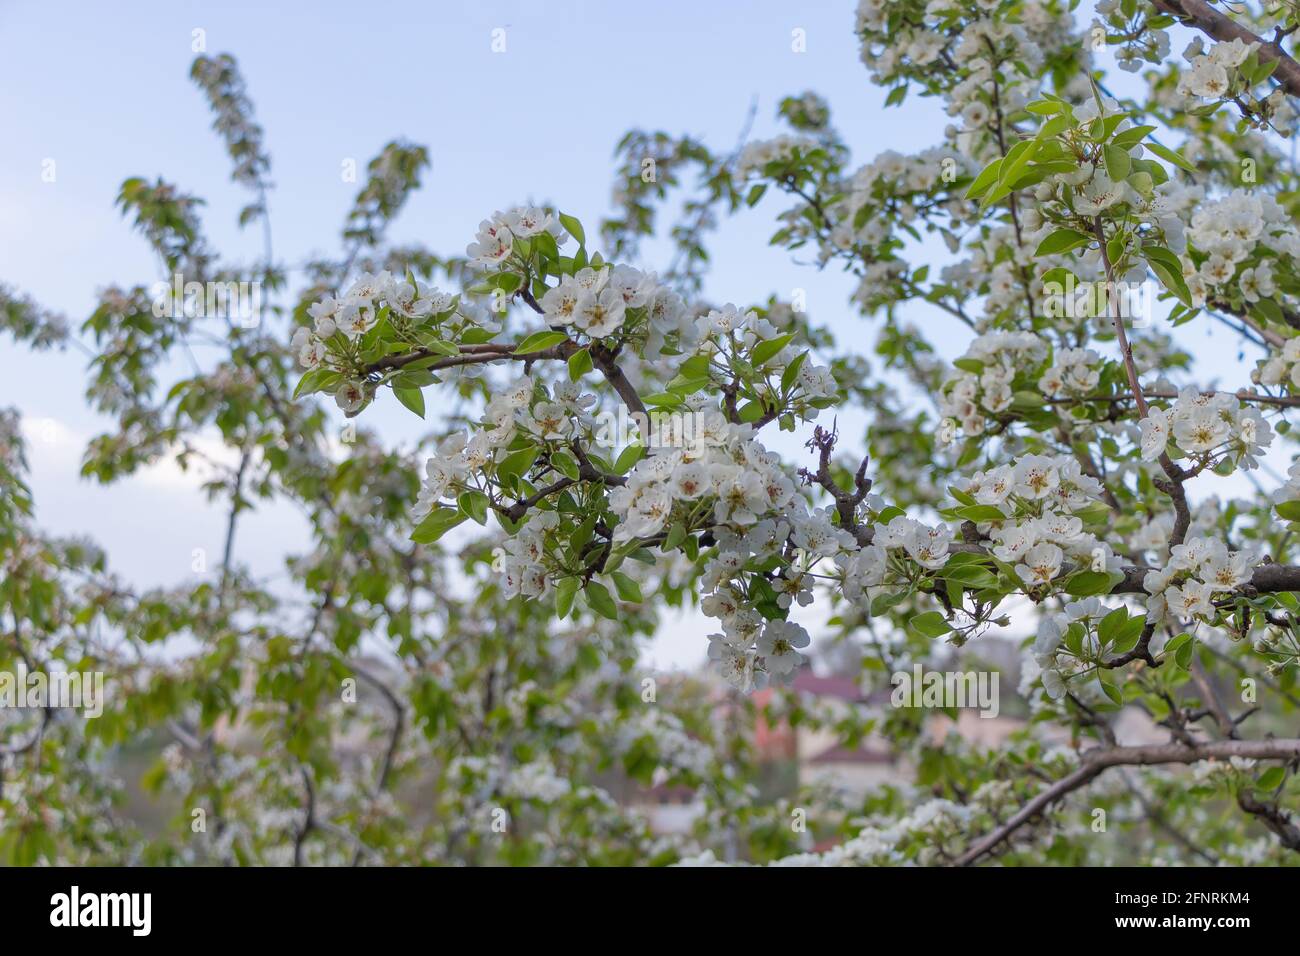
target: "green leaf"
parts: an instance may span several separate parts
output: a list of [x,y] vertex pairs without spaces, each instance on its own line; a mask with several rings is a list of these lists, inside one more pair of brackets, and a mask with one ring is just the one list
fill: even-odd
[[575,458],[566,452],[561,450],[552,451],[549,459],[552,466],[563,475],[571,480],[578,481],[580,474],[579,466]]
[[425,401],[421,389],[413,387],[402,387],[394,386],[393,391],[400,402],[419,417],[424,418],[425,414]]
[[564,229],[578,242],[580,246],[585,246],[585,233],[581,224],[577,218],[563,213],[559,213],[559,220]]
[[638,443],[634,443],[627,446],[619,455],[614,465],[614,472],[619,475],[625,475],[643,457],[646,450],[644,446]]
[[576,382],[594,367],[589,349],[583,348],[570,356],[567,362],[569,377],[572,382]]
[[1106,251],[1108,260],[1112,263],[1118,263],[1120,260],[1126,248],[1126,239],[1122,232],[1117,231],[1106,244]]
[[1285,501],[1277,505],[1275,509],[1280,517],[1294,521],[1300,520],[1300,500]]
[[569,547],[575,553],[580,552],[591,539],[598,519],[598,515],[589,515],[582,523],[575,527],[569,537]]
[[1033,157],[1042,145],[1042,139],[1036,138],[1022,141],[1013,146],[1007,153],[998,174],[998,181],[1000,185],[1012,184],[1015,179]]
[[[506,293],[513,293],[523,285],[523,277],[514,272],[500,272],[488,280],[489,285]],[[526,258],[527,256],[526,247],[521,246],[524,240],[515,239],[514,250]]]
[[668,392],[680,396],[688,396],[708,386],[711,381],[708,377],[686,379],[679,375],[673,378],[667,385]]
[[434,338],[421,338],[422,347],[431,352],[440,355],[450,357],[454,357],[460,355],[459,348],[454,344],[436,337]]
[[560,579],[556,584],[555,606],[557,617],[562,619],[568,616],[572,609],[580,582],[579,578],[570,576]]
[[485,525],[490,501],[487,495],[480,491],[472,490],[462,493],[458,498],[458,504],[461,512],[472,518],[480,525]]
[[1002,159],[998,158],[989,163],[979,174],[968,188],[965,198],[972,199],[980,195],[998,180],[998,173],[1002,163]]
[[683,363],[678,370],[678,376],[684,379],[695,379],[709,376],[711,360],[709,355],[701,353],[692,356]]
[[1124,149],[1113,145],[1107,145],[1102,148],[1107,174],[1113,182],[1120,182],[1128,177],[1130,169],[1130,157]]
[[1178,153],[1153,141],[1146,141],[1144,146],[1163,159],[1184,170],[1191,173],[1199,172],[1196,167]]
[[1102,690],[1109,699],[1117,705],[1123,705],[1123,694],[1119,687],[1105,679],[1101,676],[1102,672],[1098,671],[1098,681]]
[[991,588],[997,586],[997,578],[986,568],[976,565],[967,565],[950,568],[946,568],[943,572],[944,578],[959,585],[975,589]]
[[1165,288],[1174,294],[1182,304],[1190,308],[1192,303],[1190,291],[1182,274],[1182,264],[1176,255],[1164,247],[1152,244],[1142,248],[1142,254]]
[[554,260],[559,259],[558,247],[554,236],[547,232],[541,232],[532,237],[533,244],[539,252],[545,255],[547,259]]
[[531,467],[537,456],[538,452],[537,448],[531,445],[507,455],[497,466],[496,473],[499,479],[510,475],[521,476]]
[[566,341],[568,337],[565,333],[551,330],[544,330],[529,335],[514,348],[514,355],[525,355],[543,351]]
[[1138,171],[1130,174],[1127,181],[1144,198],[1149,199],[1152,197],[1155,184],[1153,177],[1147,171]]
[[1065,592],[1071,595],[1082,597],[1104,594],[1111,590],[1112,582],[1110,575],[1105,572],[1084,571],[1072,574],[1066,583]]
[[947,490],[950,496],[962,504],[972,506],[976,505],[977,501],[972,495],[953,486],[949,486]]
[[1116,134],[1111,141],[1112,145],[1126,149],[1142,141],[1148,133],[1154,131],[1156,127],[1148,125],[1141,125],[1128,128]]
[[1191,635],[1185,632],[1177,635],[1169,640],[1164,647],[1163,652],[1166,657],[1172,654],[1191,641]]
[[906,600],[910,593],[909,591],[886,591],[879,594],[872,600],[869,610],[870,617],[878,617]]
[[[1043,141],[1056,137],[1074,124],[1073,116],[1065,115],[1057,115],[1044,122],[1036,135],[1036,139]],[[1040,148],[1039,153],[1044,152]]]
[[643,599],[639,584],[624,572],[614,571],[612,575],[618,595],[622,600],[632,603],[642,603]]
[[958,507],[955,511],[961,518],[977,522],[1000,521],[1006,520],[1007,516],[995,506],[975,504],[977,505]]
[[1104,644],[1110,644],[1129,619],[1127,610],[1123,608],[1118,608],[1109,612],[1098,624],[1097,631],[1099,640]]
[[1111,649],[1114,653],[1121,654],[1128,652],[1136,646],[1145,626],[1145,618],[1140,615],[1128,618],[1113,635]]
[[1286,771],[1284,767],[1278,766],[1274,766],[1263,772],[1255,781],[1255,788],[1262,791],[1271,791],[1276,789],[1286,780]]
[[676,407],[682,405],[684,400],[681,394],[674,392],[657,392],[643,397],[643,403],[649,406],[666,407]]
[[583,592],[591,608],[602,616],[612,620],[618,620],[618,612],[616,604],[605,586],[596,581],[589,581],[583,588]]
[[329,381],[330,376],[337,376],[337,373],[325,368],[317,368],[306,373],[297,385],[293,394],[294,401],[304,394],[309,394],[322,390],[327,387],[325,383]]
[[1035,257],[1041,257],[1046,255],[1059,254],[1090,243],[1094,237],[1069,228],[1062,228],[1055,231],[1043,239],[1034,253]]
[[751,363],[758,368],[771,359],[793,340],[795,334],[788,334],[774,339],[764,341],[755,346],[751,354]]
[[937,611],[928,611],[909,619],[908,626],[923,636],[933,638],[938,637],[950,632],[952,628],[941,613]]
[[410,539],[418,544],[430,544],[435,542],[447,532],[466,520],[466,516],[456,509],[439,507],[435,509],[418,524],[411,534]]

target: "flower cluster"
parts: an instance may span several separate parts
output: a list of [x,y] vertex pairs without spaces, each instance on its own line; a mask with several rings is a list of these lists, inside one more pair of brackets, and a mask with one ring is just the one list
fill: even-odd
[[[405,330],[447,317],[457,308],[457,297],[429,286],[411,277],[399,279],[386,270],[376,274],[362,273],[343,295],[324,297],[307,308],[314,325],[297,327],[290,343],[301,366],[309,370],[328,369],[346,371],[346,357],[357,349],[361,339],[385,321]],[[354,413],[368,400],[369,392],[361,381],[345,376],[335,391],[336,402],[345,412]]]
[[[735,381],[744,369],[753,380],[754,395],[766,408],[789,409],[803,420],[815,419],[819,410],[832,404],[839,390],[831,369],[808,361],[808,355],[794,346],[792,333],[781,338],[781,330],[768,319],[751,310],[743,312],[728,302],[720,309],[714,309],[696,320],[694,334],[698,343],[696,361],[702,361],[725,374],[728,380]],[[784,342],[776,352],[770,351],[775,340]]]
[[1196,250],[1205,256],[1198,267],[1190,256],[1184,258],[1184,275],[1196,301],[1203,302],[1210,298],[1237,297],[1252,303],[1275,295],[1274,264],[1265,255],[1281,254],[1291,259],[1300,258],[1300,236],[1284,209],[1268,194],[1235,190],[1226,197],[1202,204],[1192,213],[1187,237]]
[[1248,774],[1254,771],[1257,765],[1257,761],[1253,759],[1234,755],[1227,760],[1207,759],[1199,761],[1191,766],[1194,779],[1199,782],[1214,783],[1224,780],[1237,780],[1241,774]]
[[1195,537],[1172,547],[1169,561],[1163,569],[1153,569],[1144,576],[1143,585],[1148,594],[1148,619],[1155,622],[1194,620],[1212,621],[1217,614],[1213,602],[1215,594],[1232,591],[1250,582],[1253,567],[1259,557],[1252,551],[1229,551],[1220,538]]
[[[1099,641],[1092,626],[1112,613],[1112,609],[1103,605],[1098,597],[1091,597],[1067,603],[1063,611],[1043,616],[1040,620],[1032,650],[1034,662],[1041,670],[1041,683],[1048,696],[1055,701],[1064,697],[1068,680],[1076,674],[1088,672],[1100,649]],[[1079,635],[1078,653],[1061,654],[1062,644],[1072,626]]]
[[543,233],[549,234],[559,246],[569,238],[556,219],[545,210],[537,207],[516,207],[507,212],[495,212],[492,217],[481,222],[474,240],[466,247],[466,253],[472,264],[482,268],[490,268],[503,265],[513,254],[515,241],[519,239],[529,239]]
[[771,681],[788,684],[792,681],[797,671],[807,660],[799,651],[810,643],[809,635],[802,626],[788,620],[775,619],[767,621],[749,637],[725,633],[709,634],[708,659],[715,663],[725,680],[734,687],[746,691],[763,689]]
[[1300,459],[1292,463],[1288,469],[1288,481],[1273,493],[1273,502],[1278,503],[1300,499]]
[[423,519],[461,481],[473,470],[491,460],[492,452],[490,433],[483,431],[476,434],[469,440],[464,432],[456,432],[444,439],[439,445],[434,456],[426,460],[425,473],[412,515],[416,521]]
[[751,143],[744,147],[736,163],[733,176],[736,181],[742,183],[751,178],[764,174],[770,164],[786,165],[798,159],[800,155],[819,147],[819,143],[810,137],[785,134],[770,139]]
[[1300,388],[1300,337],[1292,337],[1285,341],[1279,353],[1271,356],[1263,362],[1254,377],[1259,384],[1274,386],[1283,385]]
[[523,529],[506,540],[500,552],[495,555],[501,578],[503,596],[510,598],[520,595],[532,598],[542,598],[549,590],[549,572],[543,561],[546,551],[546,532],[555,528],[559,520],[556,512],[536,512]]
[[1049,397],[1058,397],[1064,394],[1081,396],[1091,393],[1099,384],[1101,356],[1093,349],[1067,348],[1057,353],[1054,362],[1037,382],[1041,391]]
[[540,442],[564,442],[580,425],[591,425],[592,419],[587,410],[596,397],[581,393],[580,385],[570,382],[557,383],[549,389],[524,374],[495,393],[485,407],[481,427],[469,435],[462,431],[455,432],[441,441],[434,456],[427,459],[420,491],[411,515],[419,522],[446,498],[454,496],[466,487],[467,479],[483,471],[503,456],[507,448],[521,432]]
[[711,514],[711,520],[721,525],[747,526],[755,523],[761,515],[787,508],[794,499],[794,485],[779,467],[779,459],[748,438],[750,427],[730,424],[720,417],[708,417],[710,432],[689,447],[664,449],[639,461],[629,473],[627,483],[610,494],[610,506],[620,518],[616,540],[653,536],[664,529],[677,502],[692,513]]
[[913,155],[905,155],[893,150],[882,153],[871,162],[855,171],[849,179],[847,195],[833,207],[834,228],[831,235],[832,246],[846,248],[856,245],[877,248],[892,235],[892,226],[901,221],[907,223],[929,215],[932,207],[940,206],[955,220],[974,212],[975,206],[954,194],[941,198],[937,195],[946,185],[973,174],[970,160],[954,150],[946,147],[934,147]]
[[[852,535],[833,524],[828,511],[805,512],[795,502],[791,485],[787,492],[787,481],[777,480],[779,492],[785,503],[763,518],[715,529],[719,551],[707,562],[701,585],[706,594],[700,607],[705,614],[720,620],[723,632],[710,636],[709,659],[715,662],[729,682],[744,689],[760,688],[770,680],[789,682],[805,658],[798,652],[810,642],[803,627],[777,616],[794,603],[805,605],[811,600],[811,570],[820,561],[858,547]],[[787,563],[771,583],[751,569],[783,558]],[[771,599],[768,618],[755,605],[764,594]]]
[[923,865],[939,862],[938,849],[949,841],[961,841],[982,812],[982,808],[972,804],[961,804],[937,797],[913,808],[910,813],[888,826],[866,826],[854,837],[821,853],[802,853],[775,861],[772,865],[786,867],[888,865],[898,865],[913,857]]
[[1175,91],[1183,96],[1223,101],[1233,101],[1246,115],[1257,119],[1285,136],[1294,132],[1297,114],[1288,97],[1286,89],[1280,86],[1273,88],[1261,99],[1257,99],[1253,89],[1270,75],[1267,65],[1260,62],[1258,42],[1247,42],[1239,37],[1230,41],[1214,43],[1207,54],[1201,37],[1196,37],[1184,51],[1183,57],[1192,67],[1181,74]]
[[[869,578],[871,567],[884,564],[884,557],[891,550],[901,549],[910,558],[923,568],[936,570],[944,565],[953,533],[947,525],[930,526],[906,516],[895,516],[882,528],[878,528],[870,547],[862,550],[867,554],[866,560],[860,563]],[[864,586],[868,586],[864,577]]]
[[1300,242],[1286,212],[1273,197],[1266,193],[1236,189],[1223,198],[1201,204],[1192,214],[1188,236],[1197,249],[1212,257],[1216,255],[1235,263],[1248,257],[1262,237],[1271,236],[1270,245],[1294,257],[1300,249]]
[[1141,30],[1131,30],[1119,0],[1100,0],[1096,5],[1096,13],[1104,20],[1094,20],[1089,32],[1095,43],[1105,42],[1108,33],[1122,37],[1123,42],[1114,53],[1118,67],[1125,72],[1137,72],[1144,62],[1161,63],[1170,52],[1170,39],[1167,31],[1153,28],[1148,24]]
[[650,742],[659,765],[657,771],[665,770],[681,772],[702,776],[707,772],[713,756],[708,746],[688,733],[677,716],[659,707],[646,707],[638,710],[618,728],[615,740],[616,751],[624,754],[636,748],[645,749],[645,743]]
[[1228,42],[1215,43],[1208,54],[1203,52],[1203,47],[1199,37],[1184,51],[1184,57],[1192,68],[1183,73],[1178,84],[1178,92],[1188,95],[1216,100],[1227,95],[1231,87],[1229,71],[1236,70],[1259,44],[1247,44],[1238,38]]
[[985,528],[992,543],[991,552],[998,559],[1014,566],[1015,572],[1027,589],[1045,589],[1067,568],[1083,568],[1096,572],[1115,572],[1121,565],[1109,546],[1084,529],[1083,519],[1076,513],[1092,506],[1103,489],[1096,479],[1084,473],[1077,459],[1065,456],[1026,455],[1011,464],[980,472],[959,483],[957,488],[977,504],[996,507],[1007,516],[1005,520],[977,523],[977,528]]
[[1139,421],[1141,457],[1151,462],[1167,452],[1171,438],[1182,453],[1204,462],[1220,454],[1247,470],[1256,467],[1256,456],[1272,443],[1272,428],[1256,407],[1249,407],[1230,394],[1216,393],[1206,394],[1190,387],[1182,390],[1170,410],[1152,406],[1147,416]]
[[[1047,344],[1041,337],[1029,332],[990,332],[977,337],[957,365],[962,370],[944,383],[939,404],[941,415],[958,423],[968,438],[983,434],[987,426],[987,415],[1001,413],[1010,408],[1014,398],[1016,376],[1041,365],[1047,354]],[[951,431],[945,437],[951,438]]]
[[568,326],[594,339],[607,338],[622,329],[634,310],[644,310],[650,322],[656,352],[669,334],[688,334],[691,327],[689,314],[681,297],[669,287],[661,285],[654,273],[644,273],[630,266],[620,265],[615,267],[604,266],[600,268],[585,267],[572,275],[564,275],[559,284],[546,292],[540,303],[548,323],[554,326]]
[[[1000,0],[977,0],[977,9],[947,0],[916,3],[904,16],[894,12],[899,5],[888,0],[863,0],[858,4],[855,31],[861,39],[861,61],[872,70],[875,81],[882,83],[904,76],[925,80],[938,60],[953,63],[970,76],[969,88],[954,94],[949,110],[955,115],[972,102],[988,102],[985,86],[991,75],[990,59],[1000,59],[1011,50],[1018,50],[1025,60],[1035,64],[1070,38],[1072,26],[1039,2],[1026,2],[1019,9],[1015,24],[994,16]],[[1004,77],[1004,92],[1010,97],[1023,96],[1025,84],[1017,74]],[[981,115],[985,123],[990,113]]]
[[829,122],[830,110],[827,101],[820,95],[812,91],[807,91],[799,96],[787,97],[780,102],[780,113],[797,129],[816,131],[823,130]]

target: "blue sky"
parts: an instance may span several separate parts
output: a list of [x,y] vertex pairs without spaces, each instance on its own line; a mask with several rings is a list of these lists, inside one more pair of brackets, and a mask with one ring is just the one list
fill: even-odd
[[[419,241],[438,251],[462,251],[479,220],[496,208],[529,199],[554,202],[592,226],[609,208],[614,146],[629,127],[694,133],[718,150],[732,147],[752,102],[758,101],[753,137],[772,135],[779,98],[813,88],[829,98],[855,154],[924,147],[941,135],[943,119],[935,103],[886,114],[858,59],[851,4],[727,3],[608,4],[588,2],[220,4],[199,2],[64,5],[8,0],[0,9],[0,96],[7,145],[0,153],[0,259],[5,279],[80,324],[107,283],[151,282],[161,277],[157,262],[112,204],[119,185],[129,175],[163,176],[207,200],[203,221],[213,246],[228,257],[251,259],[260,253],[260,234],[235,224],[246,195],[229,181],[229,167],[200,94],[187,78],[196,29],[210,52],[237,56],[273,159],[271,206],[277,259],[291,264],[336,249],[339,227],[357,189],[339,175],[345,159],[363,164],[393,137],[404,137],[429,146],[433,168],[391,232],[392,239]],[[106,489],[76,477],[84,440],[105,426],[83,404],[85,358],[78,350],[34,356],[0,342],[5,403],[18,405],[26,421],[40,522],[55,532],[91,534],[108,548],[114,566],[142,586],[174,581],[189,573],[193,548],[219,553],[224,518],[197,491],[198,479],[165,465]],[[774,207],[767,205],[728,222],[714,241],[717,254],[705,293],[716,300],[756,301],[800,286],[819,321],[848,322],[849,279],[800,266],[766,244]],[[278,572],[284,543],[305,541],[299,516],[286,506],[244,516],[236,553],[260,575]],[[397,442],[414,437],[419,422],[391,404],[377,406],[366,422]],[[675,633],[656,645],[656,658],[684,662],[697,659],[705,643],[699,634]],[[804,30],[806,53],[791,51],[794,29]],[[652,245],[646,264],[663,266],[667,253]],[[504,29],[506,52],[491,51],[496,29]],[[54,160],[55,182],[41,181],[45,161]]]
[[[865,162],[883,149],[918,150],[940,141],[945,118],[936,103],[910,99],[905,108],[888,110],[858,59],[851,2],[599,3],[589,0],[459,3],[297,3],[209,2],[65,3],[7,0],[0,7],[0,111],[6,140],[0,159],[0,277],[80,324],[101,287],[160,279],[158,263],[112,205],[118,186],[127,176],[163,176],[209,201],[203,216],[211,244],[230,259],[260,255],[260,233],[239,230],[235,218],[248,196],[229,181],[229,167],[200,93],[187,79],[196,29],[210,52],[237,56],[273,159],[271,209],[277,260],[294,263],[338,249],[338,229],[358,187],[339,175],[345,159],[363,166],[389,139],[404,137],[429,146],[433,167],[390,234],[393,240],[418,241],[439,252],[462,252],[481,217],[525,199],[553,202],[593,227],[609,207],[614,145],[629,127],[693,133],[720,151],[731,148],[753,100],[759,105],[753,138],[775,134],[774,112],[781,97],[811,89],[823,94],[856,161]],[[104,426],[83,405],[85,357],[76,350],[35,356],[0,341],[1,402],[21,409],[29,435],[39,519],[50,530],[95,536],[128,579],[143,585],[174,581],[188,572],[194,547],[218,554],[225,517],[198,493],[196,479],[164,466],[105,490],[76,477],[84,440]],[[715,264],[704,291],[712,300],[745,303],[803,287],[812,317],[859,344],[861,323],[846,302],[853,283],[837,272],[820,273],[767,246],[775,205],[769,201],[726,222],[712,242]],[[278,572],[284,546],[305,541],[299,517],[285,506],[244,517],[236,554],[263,575]],[[419,423],[391,403],[381,403],[365,421],[395,442],[412,439]],[[705,643],[699,632],[667,634],[654,645],[660,661],[698,661]],[[666,265],[663,247],[648,247],[646,266]],[[791,32],[804,30],[807,52],[792,52]],[[506,52],[491,51],[496,29],[505,29]],[[46,160],[55,161],[55,182],[40,178]]]

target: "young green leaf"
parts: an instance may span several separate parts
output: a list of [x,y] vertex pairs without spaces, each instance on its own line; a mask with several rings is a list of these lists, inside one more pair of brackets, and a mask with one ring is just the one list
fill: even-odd
[[562,332],[547,330],[533,333],[520,342],[514,349],[514,355],[525,355],[537,353],[553,347],[567,340],[568,336]]

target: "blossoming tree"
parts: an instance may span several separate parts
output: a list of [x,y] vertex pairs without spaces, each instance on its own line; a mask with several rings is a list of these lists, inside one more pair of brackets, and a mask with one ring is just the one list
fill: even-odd
[[[1103,0],[1090,24],[1058,0],[863,0],[855,18],[863,60],[890,107],[935,97],[951,118],[940,143],[916,156],[888,152],[855,166],[817,95],[790,97],[780,107],[793,132],[723,157],[690,138],[634,131],[623,142],[617,213],[596,235],[556,207],[510,206],[482,221],[462,260],[382,246],[383,231],[425,164],[421,149],[395,142],[376,160],[348,223],[341,261],[318,264],[292,312],[291,346],[232,326],[221,336],[229,361],[154,398],[155,364],[194,330],[186,320],[149,321],[144,290],[111,291],[88,325],[102,344],[90,396],[122,426],[89,449],[86,470],[107,480],[167,451],[187,454],[185,435],[212,423],[240,454],[238,471],[220,486],[238,517],[251,493],[307,502],[320,546],[292,566],[313,607],[304,633],[286,634],[282,602],[225,566],[219,585],[170,596],[125,596],[99,586],[97,609],[134,638],[195,630],[208,648],[176,683],[161,675],[110,724],[116,734],[198,713],[197,727],[180,726],[172,773],[194,794],[267,805],[256,827],[227,835],[218,852],[262,858],[441,859],[430,846],[493,845],[482,814],[509,799],[592,837],[559,842],[545,821],[504,859],[715,860],[747,840],[745,858],[800,863],[1100,862],[1096,810],[1133,830],[1143,853],[1180,862],[1295,861],[1299,578],[1290,522],[1300,520],[1300,466],[1272,482],[1265,459],[1287,454],[1289,409],[1300,401],[1300,252],[1294,168],[1284,153],[1300,79],[1288,42],[1300,22],[1291,6],[1229,9],[1199,0]],[[915,787],[886,787],[858,804],[819,804],[840,840],[828,853],[791,855],[806,844],[721,767],[742,757],[728,727],[753,690],[790,685],[810,654],[851,651],[867,687],[915,664],[938,668],[1002,634],[1021,641],[1029,726],[995,752],[952,738],[935,743],[914,708],[830,712],[781,690],[763,715],[823,724],[851,743],[872,732],[915,761]],[[742,306],[704,302],[700,282],[714,213],[779,202],[775,244],[856,276],[855,305],[878,332],[873,358],[840,349],[803,309],[760,288]],[[359,637],[382,629],[414,677],[399,694],[371,675],[390,707],[391,744],[365,786],[339,771],[330,693],[355,668]],[[735,696],[726,704],[689,693],[648,711],[629,689],[637,634],[655,626],[657,608],[689,602],[718,623],[700,642]],[[710,809],[690,842],[655,843],[577,776],[584,760],[614,760],[707,790]],[[455,410],[420,471],[361,431],[341,462],[327,455],[318,394],[361,421],[374,403]],[[173,270],[225,278],[201,240],[192,201],[165,184],[129,181],[120,201]],[[266,219],[266,158],[231,61],[196,64],[257,219]],[[404,834],[390,792],[393,772],[418,776],[419,751],[402,730],[412,710],[437,754],[443,814],[422,840]],[[679,253],[669,269],[641,269],[638,246],[693,166],[701,188],[671,232]],[[1179,339],[1210,323],[1235,337],[1237,381],[1213,387]],[[271,758],[214,752],[212,726],[233,717],[267,723],[296,773]],[[864,456],[846,454],[831,411],[852,404],[868,415]],[[20,336],[41,335],[40,310],[11,298],[5,314]],[[239,685],[236,658],[251,633],[261,645],[254,690]],[[1131,743],[1118,720],[1142,712],[1161,740]],[[808,444],[802,461],[777,455],[768,436],[786,431]],[[430,556],[453,540],[466,556],[455,573]],[[583,726],[576,701],[609,709],[605,726]],[[969,344],[953,357],[934,344],[960,332]],[[473,597],[441,600],[456,580],[474,582]],[[269,254],[259,270],[272,287],[284,284]],[[609,437],[609,416],[623,416],[631,433]],[[1130,79],[1101,70],[1111,53]],[[1224,502],[1222,487],[1254,491]]]

